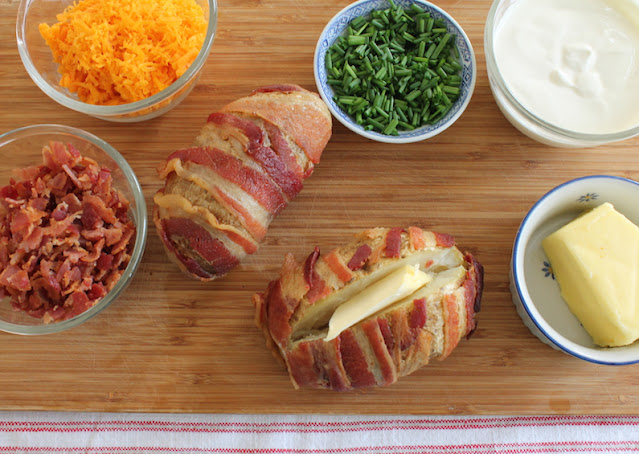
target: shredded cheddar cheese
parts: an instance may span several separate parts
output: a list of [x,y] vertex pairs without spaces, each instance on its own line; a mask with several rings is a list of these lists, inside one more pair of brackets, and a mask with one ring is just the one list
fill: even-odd
[[194,61],[202,46],[207,31],[207,22],[202,9],[194,0],[83,0],[70,6],[62,13],[57,16],[59,22],[53,25],[40,24],[39,31],[51,49],[61,75],[60,85],[67,88],[83,102],[98,105],[115,105],[139,101],[155,94],[169,86],[183,74]]

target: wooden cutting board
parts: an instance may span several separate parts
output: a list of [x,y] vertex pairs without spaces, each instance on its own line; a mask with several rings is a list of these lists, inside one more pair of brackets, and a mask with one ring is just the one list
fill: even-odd
[[[484,63],[483,30],[490,0],[438,0],[438,4],[452,14],[466,30],[475,48],[479,69],[475,94],[464,116],[446,132],[423,143],[393,146],[365,140],[336,123],[331,141],[304,190],[274,222],[260,251],[220,282],[197,283],[185,278],[167,258],[152,226],[141,268],[124,296],[97,317],[70,331],[50,336],[26,337],[0,333],[0,409],[256,413],[286,413],[545,414],[639,414],[639,366],[609,367],[586,363],[549,348],[532,335],[517,316],[508,291],[508,268],[513,240],[522,217],[538,198],[554,186],[574,177],[603,173],[639,179],[635,140],[588,150],[556,149],[542,146],[520,134],[502,117],[491,96]],[[326,251],[349,240],[352,234],[368,227],[416,225],[450,234],[485,265],[486,283],[478,331],[443,363],[435,362],[389,388],[342,394],[318,391],[295,391],[285,373],[266,350],[262,336],[253,325],[251,295],[274,278],[287,250],[303,258],[317,245]],[[29,78],[20,61],[15,42],[16,0],[0,0],[0,133],[31,124],[56,122],[85,129],[108,141],[127,158],[140,179],[149,204],[160,184],[155,175],[155,166],[173,150],[190,143],[212,111],[262,85],[289,81],[314,90],[312,58],[318,36],[328,20],[349,0],[304,1],[294,0],[220,0],[217,37],[199,84],[182,104],[160,118],[138,124],[116,124],[94,119],[59,106],[43,94]]]

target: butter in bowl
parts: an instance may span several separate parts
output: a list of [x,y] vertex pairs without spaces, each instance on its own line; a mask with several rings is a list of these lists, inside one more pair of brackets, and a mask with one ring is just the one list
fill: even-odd
[[528,328],[541,340],[552,347],[584,360],[599,364],[620,365],[639,362],[639,342],[635,342],[639,334],[639,302],[636,287],[639,280],[639,257],[636,253],[639,246],[639,207],[635,204],[639,193],[639,183],[619,177],[600,175],[575,179],[554,188],[540,199],[526,215],[517,233],[513,249],[510,280],[511,294],[518,313]]
[[561,295],[598,346],[614,347],[632,344],[639,336],[639,304],[637,288],[637,261],[639,257],[639,228],[616,210],[612,204],[606,202],[580,216],[544,239],[542,245],[561,289]]

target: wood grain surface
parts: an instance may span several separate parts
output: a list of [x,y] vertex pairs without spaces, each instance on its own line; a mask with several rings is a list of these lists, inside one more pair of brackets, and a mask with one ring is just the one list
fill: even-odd
[[[29,337],[0,333],[0,409],[254,413],[571,414],[639,414],[639,366],[607,367],[576,360],[543,344],[527,330],[515,312],[508,288],[509,259],[514,236],[525,213],[544,192],[573,177],[603,173],[638,179],[637,139],[589,150],[555,149],[540,145],[517,132],[500,113],[489,90],[483,48],[483,27],[490,0],[437,0],[437,4],[453,15],[467,32],[475,48],[479,70],[475,95],[461,119],[446,132],[423,143],[395,146],[367,141],[335,123],[333,136],[319,164],[301,193],[273,223],[261,250],[220,282],[199,283],[186,279],[167,258],[152,226],[141,268],[124,296],[86,324],[56,335]],[[448,360],[431,364],[391,387],[347,394],[293,389],[285,371],[273,360],[253,322],[251,296],[275,277],[286,251],[305,257],[316,244],[326,251],[349,240],[352,234],[368,227],[416,225],[454,235],[461,247],[473,253],[485,265],[486,283],[478,331],[470,341],[462,343]],[[0,133],[31,124],[55,122],[85,129],[108,141],[126,157],[142,182],[148,204],[160,185],[154,168],[172,151],[190,143],[212,111],[262,85],[289,81],[314,90],[312,59],[316,41],[325,24],[349,0],[220,0],[217,37],[198,85],[181,105],[158,119],[136,124],[113,124],[64,109],[42,93],[30,79],[20,61],[15,40],[16,0],[0,0]]]

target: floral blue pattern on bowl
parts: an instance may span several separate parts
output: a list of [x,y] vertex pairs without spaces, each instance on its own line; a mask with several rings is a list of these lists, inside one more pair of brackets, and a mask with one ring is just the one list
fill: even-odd
[[555,281],[555,277],[552,268],[551,264],[549,262],[544,260],[543,262],[543,266],[542,271],[544,273],[544,277],[551,277]]
[[581,202],[589,202],[597,200],[597,198],[600,196],[596,193],[587,193],[587,194],[580,197],[579,197],[578,201]]
[[385,135],[375,131],[367,131],[359,125],[333,101],[333,91],[328,82],[328,76],[325,63],[325,54],[329,48],[355,18],[368,15],[375,10],[381,10],[389,8],[389,0],[360,0],[348,6],[336,15],[326,26],[319,38],[314,57],[314,66],[316,83],[320,94],[334,116],[349,129],[365,137],[378,141],[392,143],[406,143],[420,141],[433,136],[445,130],[459,118],[466,108],[474,90],[476,79],[476,64],[474,52],[470,41],[463,30],[453,18],[438,7],[428,2],[421,0],[394,0],[395,4],[407,9],[412,4],[417,4],[428,12],[435,18],[445,20],[447,31],[456,36],[456,44],[460,54],[460,63],[462,67],[462,83],[460,87],[460,95],[453,107],[440,121],[434,124],[421,126],[412,131],[401,131],[398,136]]

